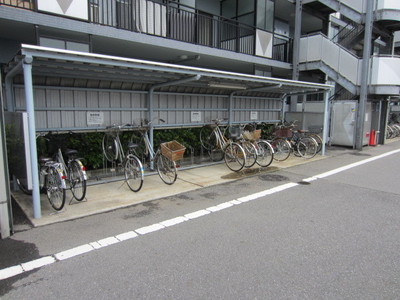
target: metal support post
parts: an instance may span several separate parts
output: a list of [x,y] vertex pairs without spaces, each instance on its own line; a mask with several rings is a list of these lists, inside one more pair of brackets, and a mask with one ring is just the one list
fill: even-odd
[[329,100],[330,96],[330,92],[328,89],[324,94],[324,114],[323,129],[322,144],[321,155],[324,156],[326,151],[326,145],[328,138],[329,127],[330,113]]
[[0,75],[0,169],[5,170],[2,172],[0,172],[0,190],[4,191],[0,197],[0,235],[2,239],[9,237],[12,231],[12,223],[11,203],[9,177],[7,158],[6,143],[5,131],[4,120],[4,100],[1,87],[2,79],[1,72]]
[[283,124],[285,120],[285,109],[287,96],[286,94],[282,96],[281,100],[282,104],[281,113],[281,119],[280,117],[282,124]]
[[29,139],[32,177],[32,190],[33,210],[34,218],[41,218],[41,207],[40,201],[39,180],[38,169],[37,154],[36,139],[35,118],[34,103],[33,90],[32,71],[32,67],[33,57],[25,57],[23,65],[24,80],[25,86],[26,109],[28,116]]
[[365,111],[366,101],[367,103],[369,80],[370,76],[369,63],[371,54],[372,40],[373,13],[374,4],[374,0],[369,0],[371,1],[367,1],[367,9],[365,23],[364,44],[362,65],[361,74],[361,79],[360,98],[357,112],[356,129],[356,135],[355,146],[357,150],[362,150],[363,146],[364,131]]
[[[301,28],[302,20],[302,7],[303,5],[302,0],[296,0],[295,11],[294,37],[293,42],[293,62],[292,79],[295,80],[299,80],[299,71],[300,49]],[[297,110],[297,104],[298,96],[291,96],[290,100],[290,111],[292,112],[296,112]]]

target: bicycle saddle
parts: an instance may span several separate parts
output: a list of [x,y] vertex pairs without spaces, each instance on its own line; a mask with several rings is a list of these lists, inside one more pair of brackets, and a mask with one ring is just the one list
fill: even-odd
[[79,152],[77,150],[69,149],[68,148],[65,152],[66,155],[69,156],[75,155]]
[[52,160],[52,158],[46,157],[40,157],[39,159],[39,163],[44,164],[47,162],[53,161]]
[[132,142],[129,142],[128,144],[128,148],[131,149],[132,149],[138,146],[139,145]]

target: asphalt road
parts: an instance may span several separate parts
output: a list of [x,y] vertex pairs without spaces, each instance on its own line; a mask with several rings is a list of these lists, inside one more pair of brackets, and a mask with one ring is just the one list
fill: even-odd
[[[142,204],[108,213],[19,232],[10,239],[0,241],[0,277],[9,274],[6,279],[0,280],[0,299],[257,299],[398,299],[400,294],[400,187],[398,183],[400,164],[399,141],[384,146],[366,149],[361,152],[346,150],[331,150],[330,158],[276,172],[259,174],[224,185],[219,185]],[[50,264],[27,271],[36,262]],[[19,272],[13,277],[10,272]]]

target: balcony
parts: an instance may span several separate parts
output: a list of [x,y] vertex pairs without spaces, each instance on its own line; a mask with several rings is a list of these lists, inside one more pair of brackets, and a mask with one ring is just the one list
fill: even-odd
[[[78,18],[92,23],[130,31],[184,42],[244,54],[269,58],[279,61],[290,63],[292,56],[292,40],[288,38],[247,25],[231,19],[227,19],[221,16],[213,15],[170,1],[165,4],[149,0],[89,0],[79,2],[81,12],[88,12],[87,16]],[[0,5],[4,5],[31,10],[42,13],[55,13],[67,17],[74,17],[64,12],[46,11],[42,0],[0,0]]]

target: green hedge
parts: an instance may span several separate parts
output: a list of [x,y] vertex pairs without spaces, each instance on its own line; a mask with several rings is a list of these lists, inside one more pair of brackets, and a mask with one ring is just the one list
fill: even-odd
[[[56,152],[59,147],[63,149],[76,149],[78,152],[88,170],[103,168],[102,142],[104,133],[96,132],[91,133],[79,133],[51,134],[37,139],[38,155],[51,157]],[[160,143],[175,140],[187,147],[186,155],[191,155],[192,150],[194,155],[199,155],[201,151],[200,134],[201,128],[181,128],[179,129],[162,129],[154,131],[154,137],[155,149],[157,149]],[[129,131],[120,133],[120,139],[123,146],[127,145],[131,134]],[[262,128],[263,132],[263,136],[269,135],[272,129],[267,125]]]

